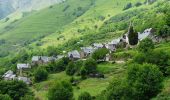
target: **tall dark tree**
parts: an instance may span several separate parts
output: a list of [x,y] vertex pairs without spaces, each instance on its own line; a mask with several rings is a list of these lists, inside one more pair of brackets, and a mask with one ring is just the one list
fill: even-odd
[[138,42],[138,33],[134,31],[134,29],[132,25],[130,25],[128,32],[128,37],[130,46],[131,45],[136,45]]

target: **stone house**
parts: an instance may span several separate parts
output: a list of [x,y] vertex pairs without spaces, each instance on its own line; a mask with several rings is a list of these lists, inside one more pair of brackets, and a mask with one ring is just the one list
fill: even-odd
[[76,50],[70,52],[68,52],[68,55],[69,59],[73,60],[77,60],[81,58],[81,57],[80,53]]

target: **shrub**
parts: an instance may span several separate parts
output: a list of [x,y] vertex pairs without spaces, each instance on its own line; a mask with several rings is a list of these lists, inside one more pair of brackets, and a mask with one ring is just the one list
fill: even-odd
[[165,76],[169,75],[169,69],[168,69],[170,65],[169,61],[170,62],[169,58],[170,60],[170,55],[163,51],[157,50],[158,51],[153,51],[150,53],[148,53],[144,54],[146,53],[141,53],[136,56],[135,55],[134,62],[136,62],[140,64],[145,63],[149,63],[157,65],[162,72]]
[[75,62],[70,62],[66,68],[66,74],[69,75],[74,75],[76,71],[76,67],[74,63]]
[[51,100],[72,100],[73,98],[73,90],[71,84],[67,82],[63,81],[64,82],[60,82],[58,83],[53,87],[49,90],[48,95],[48,99]]
[[84,68],[87,72],[87,74],[94,73],[96,72],[97,68],[97,64],[95,60],[91,58],[89,59],[87,59],[84,63]]
[[143,4],[140,2],[138,2],[134,5],[137,7],[141,6]]
[[134,88],[133,93],[133,97],[134,99],[143,100],[148,100],[155,96],[161,91],[162,85],[163,76],[162,73],[157,66],[150,64],[145,64],[141,65],[135,64],[134,65],[130,65],[127,72],[127,81],[130,87],[131,86],[133,90]]
[[163,76],[161,72],[157,66],[150,64],[145,64],[141,65],[137,64],[133,64],[128,67],[126,77],[121,79],[117,79],[113,80],[113,81],[109,86],[106,91],[103,91],[101,95],[102,95],[103,100],[149,100],[154,97],[160,92],[162,88],[162,84]]
[[80,94],[78,98],[78,100],[92,100],[92,96],[87,92],[84,92]]
[[40,82],[46,80],[48,77],[48,72],[44,69],[40,67],[34,72],[34,77],[36,82]]
[[25,97],[24,96],[29,94],[30,96],[31,93],[28,87],[24,82],[20,81],[0,81],[0,94],[6,94],[10,96],[13,100],[20,100],[21,97]]
[[147,38],[143,40],[139,43],[138,50],[140,52],[146,53],[153,50],[154,48],[154,44],[152,40],[148,38]]
[[0,100],[12,100],[12,99],[9,95],[5,94],[6,95],[0,94]]
[[105,59],[107,53],[109,53],[109,49],[108,51],[106,48],[102,48],[97,50],[92,54],[92,58],[96,60],[101,60]]
[[132,7],[132,3],[128,3],[123,9],[124,10],[126,10]]
[[46,67],[46,69],[50,72],[60,72],[65,70],[67,66],[70,61],[69,58],[65,57],[63,58],[58,60],[54,62],[49,63]]

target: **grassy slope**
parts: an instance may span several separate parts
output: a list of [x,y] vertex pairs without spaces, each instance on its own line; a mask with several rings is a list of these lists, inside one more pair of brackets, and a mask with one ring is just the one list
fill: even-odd
[[[79,29],[87,29],[96,31],[98,30],[94,29],[94,26],[97,25],[99,29],[105,21],[111,18],[109,17],[112,16],[119,14],[123,12],[122,10],[123,8],[129,1],[125,0],[106,0],[96,0],[95,5],[90,8],[89,9],[89,10],[80,17],[75,20],[71,23],[66,26],[63,30],[62,32],[62,36],[64,36],[66,40],[57,40],[56,37],[58,37],[58,34],[54,33],[48,36],[41,40],[45,42],[44,43],[43,47],[46,47],[50,45],[56,45],[61,44],[68,41],[69,40],[73,38],[79,37],[85,35],[78,32],[76,31]],[[100,16],[104,16],[105,18],[105,20],[101,21],[99,18]],[[131,0],[132,3],[134,3],[142,0]]]
[[[7,41],[6,45],[10,44],[10,46],[15,44],[20,45],[27,42],[31,42],[43,37],[54,32],[55,32],[60,29],[64,26],[70,23],[75,19],[76,19],[76,16],[73,16],[72,13],[74,13],[74,9],[78,9],[76,8],[80,6],[78,5],[81,4],[81,7],[86,10],[89,6],[90,0],[83,1],[81,0],[68,0],[68,2],[62,3],[52,7],[53,8],[48,8],[43,10],[39,12],[34,12],[34,13],[19,20],[9,25],[8,24],[9,29],[1,29],[1,32],[0,39],[4,39]],[[68,4],[71,6],[66,12],[63,12],[63,10]]]
[[[77,32],[78,29],[86,29],[84,28],[94,29],[95,24],[99,27],[103,24],[105,20],[107,20],[111,17],[108,16],[113,16],[118,14],[121,13],[123,8],[129,1],[125,0],[95,0],[95,5],[91,5],[92,0],[69,0],[65,2],[57,5],[56,5],[51,8],[47,8],[43,10],[38,12],[34,12],[31,14],[15,22],[10,23],[10,21],[6,23],[2,23],[5,24],[6,28],[0,27],[0,39],[5,39],[7,44],[0,46],[1,50],[3,48],[5,49],[10,48],[13,50],[23,47],[25,43],[26,44],[33,43],[33,47],[36,40],[38,43],[41,38],[43,38],[41,42],[44,43],[42,47],[46,47],[50,45],[56,45],[64,43],[69,40],[83,35]],[[82,7],[84,12],[83,16],[77,17],[73,15],[73,14],[78,7]],[[103,21],[98,20],[100,16],[105,16],[103,17],[107,18]],[[70,6],[64,13],[63,9],[68,5]],[[132,3],[134,3],[142,0],[131,0]],[[59,40],[56,39],[59,37],[64,37],[64,41],[63,39]],[[60,35],[58,31],[62,31]],[[93,30],[96,31],[98,30]],[[14,46],[16,47],[11,47]]]
[[[85,91],[90,93],[91,95],[95,96],[99,94],[103,90],[105,90],[109,83],[112,79],[112,78],[121,77],[119,76],[123,75],[124,69],[125,69],[123,64],[111,64],[106,63],[102,64],[99,64],[98,68],[100,69],[98,70],[103,69],[107,69],[104,71],[108,73],[106,74],[105,75],[106,79],[98,79],[90,78],[83,81],[78,84],[78,86],[72,88],[74,88],[74,97],[77,99],[80,94],[80,93],[85,92]],[[40,99],[41,100],[47,100],[47,96],[48,90],[51,86],[53,86],[57,81],[68,80],[72,77],[66,75],[65,72],[60,72],[62,73],[52,74],[50,75],[47,81],[46,81],[33,85],[32,89],[34,92],[36,97]],[[107,70],[112,70],[108,72]],[[80,89],[76,88],[79,87]]]

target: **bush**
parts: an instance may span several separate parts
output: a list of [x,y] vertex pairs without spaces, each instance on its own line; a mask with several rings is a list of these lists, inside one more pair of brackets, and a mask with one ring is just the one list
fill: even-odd
[[101,95],[104,100],[149,100],[154,97],[160,92],[162,88],[162,84],[163,76],[161,72],[157,66],[150,64],[145,64],[141,65],[137,64],[133,64],[128,67],[127,73],[125,78],[113,80],[113,81],[109,86],[106,91],[103,91]]
[[154,44],[152,40],[148,38],[147,38],[143,40],[139,43],[138,50],[140,52],[146,53],[152,51],[154,48]]
[[92,96],[87,92],[84,92],[80,94],[78,98],[78,100],[92,100]]
[[66,68],[66,74],[69,75],[74,75],[76,71],[76,67],[74,63],[75,62],[70,62]]
[[123,10],[126,10],[132,7],[132,3],[128,3],[124,8]]
[[87,73],[88,74],[92,73],[96,73],[97,69],[97,64],[95,60],[91,58],[89,59],[87,59],[84,63],[84,69]]
[[63,81],[64,82],[60,82],[58,83],[53,87],[49,90],[48,97],[49,100],[72,100],[73,98],[73,90],[71,84],[67,82]]
[[143,4],[140,2],[138,2],[134,5],[137,7],[141,6]]
[[52,64],[53,70],[55,72],[60,72],[65,70],[70,61],[69,58],[63,57],[65,58],[63,58],[59,60],[58,60]]
[[40,67],[34,72],[34,77],[36,82],[40,82],[46,80],[48,77],[48,72],[44,69]]
[[109,52],[110,51],[105,48],[102,48],[97,50],[92,54],[92,58],[96,60],[104,60],[106,56],[107,52],[108,54]]
[[157,66],[150,64],[145,64],[141,65],[135,64],[134,65],[130,65],[127,72],[127,81],[130,87],[132,87],[133,90],[134,88],[133,97],[134,99],[143,100],[148,100],[155,96],[161,91],[162,85],[163,76],[162,73]]
[[20,81],[0,81],[0,94],[6,94],[10,96],[13,100],[20,100],[20,98],[26,96],[24,95],[28,95],[32,94],[29,89],[28,87],[24,82]]
[[170,59],[170,55],[163,51],[157,50],[159,51],[153,51],[150,53],[148,53],[144,54],[146,53],[141,53],[137,55],[134,59],[134,62],[136,62],[140,64],[147,63],[149,63],[157,65],[162,72],[165,76],[169,75],[170,60],[168,59]]
[[0,100],[12,100],[12,99],[9,95],[5,94],[6,95],[0,94]]

